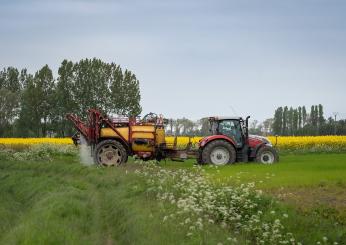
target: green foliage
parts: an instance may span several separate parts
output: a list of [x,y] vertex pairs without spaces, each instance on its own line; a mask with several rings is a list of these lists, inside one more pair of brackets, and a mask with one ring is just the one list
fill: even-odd
[[21,90],[21,85],[19,79],[19,72],[16,68],[12,67],[8,67],[6,70],[5,68],[1,71],[0,72],[0,88],[4,88],[12,92],[17,92]]
[[282,124],[283,122],[283,109],[284,108],[280,107],[278,108],[277,108],[274,115],[273,130],[274,134],[281,134],[283,126]]
[[[204,168],[206,175],[213,181],[221,185],[234,186],[251,182],[255,183],[256,187],[271,195],[289,197],[284,203],[278,203],[271,201],[270,210],[275,210],[275,215],[280,214],[288,214],[289,219],[284,219],[286,228],[294,234],[298,241],[302,241],[305,244],[316,244],[316,240],[322,242],[324,236],[328,238],[327,244],[332,244],[335,240],[338,244],[342,244],[346,237],[346,213],[344,207],[345,192],[346,158],[346,154],[318,154],[295,155],[286,155],[280,156],[280,163],[272,165],[266,165],[255,163],[237,164],[222,167],[206,166]],[[187,169],[193,168],[193,161],[186,163],[173,163],[169,162],[162,165],[167,168],[178,169],[182,168]],[[330,201],[335,199],[339,199],[339,207],[335,208]],[[316,212],[316,209],[323,205],[322,212]],[[323,183],[323,189],[319,186]],[[271,215],[270,211],[266,214]]]
[[288,119],[289,121],[288,116],[288,108],[289,107],[285,106],[283,112],[282,121],[283,119],[282,126],[282,135],[287,135]]
[[7,136],[13,134],[13,129],[12,125],[16,117],[18,116],[19,108],[21,85],[19,79],[19,73],[17,69],[12,67],[8,67],[7,69],[3,69],[0,73],[0,136],[5,135]]
[[0,187],[1,196],[0,201],[0,244],[7,244],[145,244],[203,244],[211,243],[216,244],[229,235],[217,225],[208,225],[206,234],[199,238],[186,237],[186,232],[178,228],[175,223],[163,223],[165,212],[160,204],[149,195],[147,191],[145,181],[131,173],[131,165],[129,169],[117,168],[105,168],[87,167],[80,165],[76,158],[72,157],[61,156],[56,158],[50,163],[35,161],[24,162],[14,161],[0,161],[0,177],[2,181]]
[[5,88],[0,89],[0,135],[11,135],[7,132],[10,131],[11,125],[14,119],[18,114],[18,107],[19,99],[16,92],[11,92],[11,91]]
[[319,105],[312,105],[311,107],[310,114],[307,113],[305,106],[296,108],[280,107],[275,110],[274,117],[274,121],[272,127],[272,133],[278,135],[288,136],[303,135],[334,135],[332,134],[342,135],[346,134],[346,128],[344,127],[345,123],[343,119],[336,122],[333,118],[325,119],[323,107],[320,103]]
[[[231,234],[225,242],[230,241],[236,244],[241,237],[241,243],[258,244],[295,244],[294,234],[288,232],[282,223],[280,216],[272,215],[269,217],[265,214],[270,212],[270,203],[262,196],[262,192],[254,190],[254,183],[250,183],[230,186],[226,185],[216,185],[212,182],[208,181],[203,175],[204,169],[196,166],[195,171],[188,171],[183,169],[175,170],[169,170],[161,168],[154,164],[145,163],[143,168],[137,171],[138,174],[146,179],[149,186],[149,190],[154,193],[159,203],[164,201],[176,206],[178,209],[175,213],[168,212],[164,218],[168,222],[173,222],[178,223],[176,218],[183,217],[187,217],[184,222],[180,223],[181,229],[185,230],[188,236],[196,236],[205,232],[204,228],[207,223],[218,224]],[[242,236],[232,234],[242,233]]]
[[40,137],[44,137],[48,135],[66,136],[72,134],[73,130],[71,123],[64,118],[67,113],[74,113],[85,119],[86,110],[92,108],[98,109],[105,113],[113,113],[125,115],[137,115],[141,114],[139,81],[133,73],[128,70],[123,71],[120,66],[114,63],[107,63],[95,58],[93,59],[84,59],[74,63],[72,61],[64,60],[58,70],[58,76],[55,80],[51,69],[46,65],[36,72],[34,76],[30,74],[24,69],[19,73],[17,69],[9,67],[0,72],[0,108],[4,108],[0,113],[0,136]]
[[42,144],[41,144],[32,145],[19,151],[15,149],[3,147],[0,148],[0,160],[6,160],[27,161],[52,161],[55,156],[60,155],[77,155],[77,149],[75,146],[69,145]]
[[95,58],[93,59],[85,59],[75,63],[65,60],[63,61],[59,70],[59,76],[55,93],[56,101],[56,109],[54,115],[54,126],[58,129],[59,135],[65,135],[71,133],[71,128],[70,123],[66,121],[65,117],[66,113],[75,113],[84,119],[86,110],[92,108],[96,108],[105,113],[113,113],[125,115],[137,115],[141,113],[140,99],[139,82],[134,74],[127,70],[123,72],[120,66],[113,63],[107,63]]
[[30,131],[36,136],[47,136],[47,128],[50,121],[53,113],[52,108],[55,108],[53,103],[55,98],[53,96],[54,86],[54,81],[51,69],[46,65],[41,69],[35,73],[35,76],[25,76],[25,84],[26,84],[25,88],[22,92],[21,108],[20,113],[19,123],[20,129],[22,136],[30,136]]
[[59,93],[64,95],[62,98],[72,102],[71,104],[64,104],[70,112],[75,112],[81,116],[85,116],[85,111],[90,108],[97,108],[106,113],[114,113],[126,115],[138,115],[141,111],[140,103],[139,83],[135,75],[127,70],[123,72],[119,65],[112,63],[106,63],[98,59],[85,59],[73,64],[65,60],[59,70],[60,80],[58,80]]
[[54,128],[58,135],[63,137],[67,135],[72,135],[72,129],[70,123],[64,118],[67,113],[75,112],[77,107],[77,102],[74,98],[72,92],[74,88],[73,77],[73,68],[74,66],[72,61],[64,60],[61,64],[58,71],[58,76],[54,95],[55,101],[55,106],[54,113],[52,117],[52,123]]

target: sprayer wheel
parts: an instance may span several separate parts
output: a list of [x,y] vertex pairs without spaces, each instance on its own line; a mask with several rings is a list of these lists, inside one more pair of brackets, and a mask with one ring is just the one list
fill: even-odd
[[118,166],[126,162],[128,157],[127,152],[121,143],[115,140],[104,140],[97,145],[95,150],[94,159],[95,163],[102,166]]

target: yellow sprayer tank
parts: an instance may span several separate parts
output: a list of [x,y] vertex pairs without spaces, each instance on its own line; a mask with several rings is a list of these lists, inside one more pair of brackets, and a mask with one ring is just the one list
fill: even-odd
[[[114,129],[109,128],[102,128],[100,133],[100,137],[105,138],[115,138],[120,136],[113,130]],[[129,136],[129,127],[118,127],[115,129],[117,129],[121,136],[127,140],[128,142]]]
[[153,142],[155,138],[155,126],[151,125],[139,125],[137,126],[133,126],[131,127],[132,135],[132,150],[137,152],[153,152],[154,150],[154,142]]
[[[164,128],[160,127],[156,127],[153,125],[136,125],[131,127],[131,132],[129,127],[118,127],[116,128],[121,136],[126,140],[129,141],[129,134],[132,133],[132,150],[136,152],[153,152],[156,146],[160,145],[165,143],[165,133]],[[114,131],[110,128],[102,128],[100,137],[105,138],[115,138],[120,136]]]

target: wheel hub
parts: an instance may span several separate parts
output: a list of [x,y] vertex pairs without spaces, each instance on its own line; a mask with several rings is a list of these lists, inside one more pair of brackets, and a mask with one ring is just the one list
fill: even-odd
[[107,152],[106,155],[107,159],[110,160],[112,159],[114,155],[113,152]]
[[230,158],[230,155],[227,149],[223,147],[218,147],[214,149],[213,149],[210,156],[211,163],[215,164],[216,165],[224,165],[228,163]]
[[101,148],[98,153],[98,159],[100,164],[107,166],[119,165],[121,162],[122,157],[121,152],[116,146],[109,144],[110,145],[106,145]]
[[274,163],[275,158],[274,157],[273,153],[268,151],[269,152],[263,152],[261,156],[261,162],[265,164],[270,164]]

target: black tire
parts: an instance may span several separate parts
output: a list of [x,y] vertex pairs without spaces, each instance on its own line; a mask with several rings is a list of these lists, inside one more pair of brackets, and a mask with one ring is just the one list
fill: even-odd
[[274,148],[270,146],[265,145],[261,147],[257,152],[255,160],[260,163],[267,164],[271,164],[275,163],[279,161],[279,156],[277,152]]
[[196,160],[196,163],[199,165],[203,165],[206,163],[203,163],[202,156],[202,152],[203,152],[201,148],[200,150],[199,148],[198,153]]
[[127,162],[128,156],[127,152],[123,145],[119,142],[115,140],[105,140],[103,141],[102,141],[96,146],[94,154],[94,160],[95,164],[102,166],[118,166],[122,164]]
[[[211,163],[217,165],[233,164],[236,160],[236,152],[234,146],[224,140],[214,140],[207,144],[202,151],[201,159],[203,164]],[[223,154],[214,153],[218,150],[222,152],[228,152],[229,157],[224,158]],[[220,162],[215,161],[215,157],[217,161],[219,158],[220,156]],[[218,154],[217,156],[213,156],[213,154]],[[224,161],[221,160],[223,159]]]

